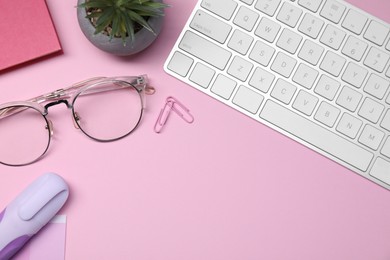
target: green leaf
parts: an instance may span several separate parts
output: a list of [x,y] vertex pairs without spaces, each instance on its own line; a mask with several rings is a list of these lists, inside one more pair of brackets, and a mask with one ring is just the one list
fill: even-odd
[[120,27],[119,32],[120,36],[122,39],[123,44],[125,47],[126,43],[127,33],[125,22],[125,20],[124,22],[125,17],[122,12],[119,15],[121,21],[119,27]]
[[134,34],[135,36],[134,27],[134,22],[127,16],[125,16],[124,22],[127,34],[129,35],[132,45],[134,41]]
[[112,39],[114,35],[115,36],[120,34],[120,32],[121,16],[119,15],[115,15],[114,17],[113,15],[112,26],[112,33],[111,31],[110,39]]
[[133,11],[128,11],[128,14],[131,19],[139,24],[153,33],[155,32],[153,30],[144,18],[135,12]]
[[163,13],[163,11],[149,6],[143,6],[135,5],[130,7],[126,6],[127,9],[136,12],[142,16],[141,13],[143,14],[147,14],[145,16],[153,16],[162,15]]
[[113,0],[90,0],[78,5],[78,7],[85,8],[104,8],[109,7],[114,5],[114,4]]
[[156,9],[162,9],[170,7],[169,5],[163,3],[155,2],[150,2],[149,1],[148,6],[153,8]]
[[103,14],[97,19],[96,26],[95,34],[102,32],[104,29],[112,23],[112,21],[115,12],[113,7],[103,10],[105,11],[101,13]]

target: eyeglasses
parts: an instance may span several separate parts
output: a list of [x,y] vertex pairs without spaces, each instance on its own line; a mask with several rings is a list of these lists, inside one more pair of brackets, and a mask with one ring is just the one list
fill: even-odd
[[65,89],[60,89],[50,93],[36,97],[26,101],[12,102],[0,105],[0,163],[12,166],[20,166],[30,164],[41,158],[48,149],[53,132],[53,124],[47,117],[49,107],[64,103],[71,110],[74,126],[79,129],[89,137],[97,141],[108,142],[120,139],[132,133],[140,123],[145,105],[145,94],[151,95],[155,92],[154,88],[148,85],[148,79],[146,75],[141,76],[107,77],[93,78],[73,85]]

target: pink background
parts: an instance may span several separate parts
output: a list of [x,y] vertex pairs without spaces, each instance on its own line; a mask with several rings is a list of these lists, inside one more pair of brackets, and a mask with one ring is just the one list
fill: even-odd
[[[155,96],[149,96],[145,116],[139,129],[126,139],[117,142],[103,144],[92,141],[74,128],[69,112],[62,106],[53,107],[49,112],[55,128],[55,137],[45,158],[30,166],[13,168],[0,165],[0,208],[4,207],[27,185],[44,172],[53,171],[63,176],[70,185],[71,195],[61,214],[67,214],[66,259],[72,260],[99,259],[152,259],[181,260],[186,259],[239,260],[243,259],[390,260],[390,192],[222,104],[166,74],[163,70],[163,63],[196,2],[195,0],[165,0],[172,6],[167,12],[164,30],[157,41],[146,52],[130,58],[119,58],[103,53],[91,45],[80,31],[76,17],[75,1],[47,0],[63,49],[63,54],[0,74],[0,103],[30,98],[93,76],[134,75],[147,73],[157,90]],[[195,122],[190,126],[177,117],[171,117],[162,134],[154,134],[153,126],[166,97],[173,95],[188,106],[195,117]],[[349,0],[390,23],[390,0]]]

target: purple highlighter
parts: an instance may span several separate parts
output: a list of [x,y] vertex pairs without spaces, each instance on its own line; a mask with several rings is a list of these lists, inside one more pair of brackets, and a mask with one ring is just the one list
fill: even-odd
[[69,187],[61,177],[53,173],[46,173],[37,179],[30,185],[7,206],[0,214],[0,260],[8,260],[18,251],[22,248],[27,241],[49,222],[62,207],[65,203],[69,194]]

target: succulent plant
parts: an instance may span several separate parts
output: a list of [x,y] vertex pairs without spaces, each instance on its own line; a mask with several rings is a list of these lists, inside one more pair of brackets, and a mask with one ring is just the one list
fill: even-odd
[[126,39],[128,36],[133,44],[134,40],[135,34],[140,29],[145,28],[154,34],[153,28],[149,25],[148,21],[149,17],[163,16],[164,14],[163,9],[169,6],[159,1],[147,0],[85,0],[85,2],[76,6],[80,8],[85,8],[87,14],[86,18],[90,19],[95,28],[95,34],[104,33],[110,37],[110,41],[114,37],[118,37],[122,38],[123,44],[126,45]]

